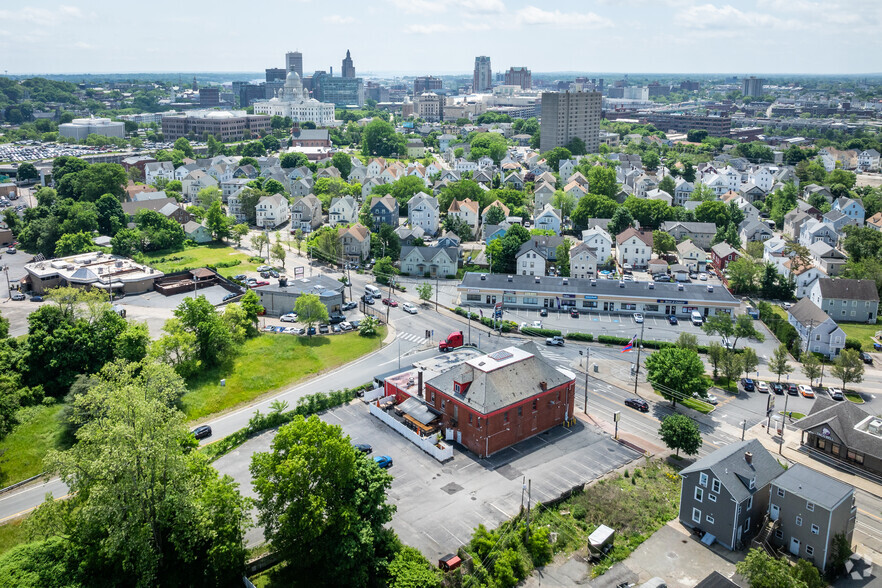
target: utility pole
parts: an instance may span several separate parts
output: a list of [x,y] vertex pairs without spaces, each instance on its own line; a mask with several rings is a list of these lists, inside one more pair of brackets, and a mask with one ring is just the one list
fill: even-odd
[[635,373],[634,394],[637,395],[637,387],[639,378],[640,360],[645,323],[641,323],[641,330],[640,339],[638,347],[638,352]]
[[529,537],[530,523],[531,496],[531,480],[528,480],[527,501],[527,516],[526,514],[527,533]]
[[745,437],[746,423],[746,419],[742,421],[742,433],[741,440],[743,441]]
[[[588,415],[587,410],[588,382],[588,369],[590,358],[590,348],[586,346],[585,355],[586,359],[585,368],[585,380],[584,403],[584,414]],[[580,349],[579,353],[582,355],[583,353]]]
[[436,279],[435,300],[435,307],[436,313],[438,310],[438,297],[439,291],[438,293],[439,287],[439,277],[436,273]]
[[809,330],[808,335],[806,338],[806,348],[805,352],[808,353],[811,339],[812,331],[813,333],[813,318],[810,322]]
[[468,340],[470,346],[471,344],[471,309],[470,305],[466,305],[465,308],[466,308],[468,323]]
[[389,292],[388,296],[389,304],[387,304],[386,320],[386,324],[389,325],[389,317],[391,308],[392,292],[392,278],[390,274],[389,278]]

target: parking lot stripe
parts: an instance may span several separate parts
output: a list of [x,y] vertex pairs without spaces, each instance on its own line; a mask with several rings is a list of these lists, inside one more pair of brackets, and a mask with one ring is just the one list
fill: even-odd
[[513,516],[492,502],[488,502],[489,505],[504,515],[505,517],[510,518]]

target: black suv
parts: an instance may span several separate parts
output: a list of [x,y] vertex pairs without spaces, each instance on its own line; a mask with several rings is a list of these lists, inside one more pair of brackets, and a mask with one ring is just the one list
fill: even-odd
[[866,352],[862,352],[861,351],[860,356],[862,360],[865,364],[872,365],[873,363],[873,359],[871,355]]
[[778,395],[783,395],[784,393],[784,388],[782,384],[777,382],[773,382],[772,384],[771,382],[771,388],[774,393]]
[[207,425],[203,425],[196,428],[191,432],[197,440],[209,437],[212,435],[212,431],[211,427]]
[[646,401],[639,398],[629,398],[624,401],[625,405],[644,413],[648,412],[649,408],[648,404]]
[[332,313],[329,317],[329,323],[332,325],[340,323],[345,321],[347,317],[341,313]]

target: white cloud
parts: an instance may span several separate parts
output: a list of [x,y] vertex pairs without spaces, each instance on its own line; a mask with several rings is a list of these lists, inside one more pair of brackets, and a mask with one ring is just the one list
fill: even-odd
[[806,28],[806,24],[796,19],[784,19],[765,13],[743,11],[730,5],[717,6],[712,4],[704,4],[690,7],[679,12],[675,18],[675,22],[678,22],[688,28],[709,29],[755,28],[781,30],[793,30]]
[[585,28],[589,29],[608,28],[613,26],[613,22],[609,19],[591,12],[583,13],[566,13],[558,10],[548,11],[531,5],[518,10],[515,16],[515,20],[518,24],[529,25],[550,25],[563,28]]
[[405,33],[416,34],[432,34],[450,32],[451,30],[449,26],[442,24],[410,24],[405,29]]
[[74,44],[74,47],[81,49],[92,49],[93,47],[94,46],[82,41],[81,41]]
[[452,4],[465,9],[474,13],[501,13],[505,11],[505,6],[502,0],[453,0]]
[[325,23],[341,25],[353,23],[355,18],[348,16],[343,16],[334,14],[324,17],[323,20]]
[[441,1],[425,0],[388,0],[392,5],[403,12],[411,14],[419,14],[444,12],[446,8],[445,4]]

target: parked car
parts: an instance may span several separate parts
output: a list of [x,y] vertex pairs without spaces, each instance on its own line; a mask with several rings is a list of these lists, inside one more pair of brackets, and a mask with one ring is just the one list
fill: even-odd
[[367,454],[371,454],[373,450],[370,444],[359,443],[352,446],[358,451]]
[[330,332],[330,328],[328,324],[323,324],[319,325],[319,333],[322,334],[327,334]]
[[197,440],[209,437],[212,435],[212,430],[210,426],[206,425],[202,425],[192,430],[192,433]]
[[542,317],[546,317],[548,316],[548,312],[547,308],[541,308],[539,314]]
[[710,404],[713,405],[717,405],[719,401],[718,402],[718,398],[714,395],[710,394],[706,397],[705,401]]
[[309,327],[307,333],[307,335],[312,336],[316,334],[316,327]]
[[708,280],[708,276],[706,273],[703,273],[699,274],[699,280],[702,281],[706,281]]
[[373,459],[374,461],[380,468],[385,469],[392,467],[393,461],[391,457],[386,455],[379,456],[375,456]]
[[797,387],[802,396],[808,398],[814,398],[814,392],[812,387],[808,385],[802,384]]
[[763,393],[769,393],[770,391],[769,384],[763,381],[758,381],[756,384],[756,388],[758,392]]
[[649,408],[648,404],[645,400],[638,398],[629,398],[624,401],[625,405],[635,409],[641,412],[648,412]]
[[402,309],[406,312],[410,314],[417,314],[417,310],[416,306],[410,303],[405,303],[402,307]]
[[265,286],[269,285],[269,282],[265,280],[259,280],[255,283],[254,287],[258,287]]
[[353,330],[353,325],[349,322],[345,321],[341,323],[340,322],[340,327],[344,332]]
[[345,302],[341,307],[343,311],[347,311],[349,310],[356,309],[358,305],[356,301]]
[[578,309],[573,308],[572,310],[571,308],[569,315],[570,313],[571,318],[579,318],[580,314]]
[[633,317],[636,323],[640,324],[644,322],[644,318],[642,314],[640,313],[635,313],[634,312]]
[[280,317],[280,321],[283,322],[296,322],[298,317],[297,313],[291,312],[293,313],[288,313],[284,314]]
[[838,401],[844,401],[844,395],[841,389],[836,387],[828,387],[827,392],[832,399]]
[[300,335],[304,335],[306,331],[302,328],[296,327],[290,326],[292,327],[285,327],[282,332],[286,334]]
[[42,295],[36,294],[35,294],[31,296],[31,302],[43,302],[44,299]]
[[329,324],[334,325],[344,322],[347,318],[340,312],[334,312],[329,315]]
[[233,278],[231,279],[238,281],[243,282],[247,280],[247,276],[244,274],[240,274],[233,276]]
[[331,327],[332,332],[336,334],[342,333],[342,329],[340,325],[338,324],[333,324]]
[[564,346],[564,338],[559,335],[547,338],[546,339],[546,346]]
[[772,384],[771,382],[771,388],[774,393],[778,395],[783,395],[784,393],[784,387],[781,383],[777,382],[773,382]]
[[657,282],[669,282],[671,281],[671,277],[665,274],[661,275],[660,275],[653,279]]
[[257,273],[258,272],[267,272],[271,269],[273,269],[270,266],[262,265],[256,268]]
[[375,301],[373,297],[367,294],[363,295],[362,300],[365,304],[370,305],[374,305]]
[[26,296],[22,293],[20,292],[13,292],[11,295],[11,299],[15,301],[20,301],[25,300]]
[[266,279],[270,278],[270,273],[267,271],[263,271],[265,272],[260,272],[260,277]]
[[873,363],[873,359],[871,355],[866,352],[862,352],[861,351],[860,356],[862,360],[865,364],[872,365]]
[[17,251],[15,247],[11,246],[9,246],[6,251],[9,254],[13,254],[17,253]]
[[677,325],[678,323],[678,319],[676,316],[672,315],[671,314],[668,318],[668,320],[671,325]]
[[360,325],[361,321],[362,320],[353,320],[348,323],[352,326],[353,329],[358,329]]
[[230,300],[240,295],[237,293],[228,293],[222,299],[224,302]]
[[280,273],[276,270],[274,269],[272,269],[268,272],[270,276],[274,278],[278,278],[280,277]]
[[755,385],[753,380],[749,378],[742,378],[740,382],[742,387],[746,391],[751,392],[755,390]]
[[794,396],[798,395],[798,389],[796,384],[791,383],[786,385],[786,390],[789,395],[794,395]]
[[398,305],[397,301],[394,300],[390,298],[383,298],[382,301],[383,304],[392,307],[397,307]]

